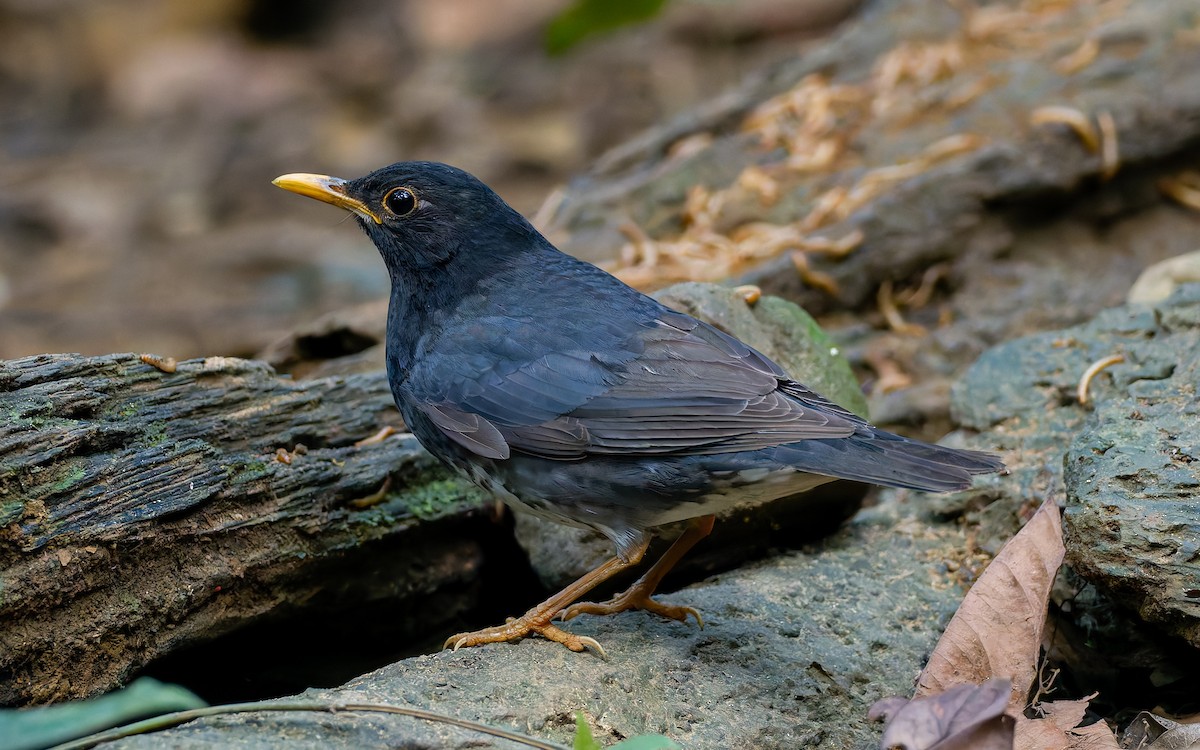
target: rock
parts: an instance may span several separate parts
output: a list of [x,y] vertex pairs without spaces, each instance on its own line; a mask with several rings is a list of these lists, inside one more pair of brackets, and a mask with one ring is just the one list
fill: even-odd
[[[516,731],[569,746],[576,711],[583,711],[603,745],[642,733],[663,733],[687,748],[748,748],[778,750],[812,747],[856,749],[877,746],[880,728],[866,720],[867,707],[878,697],[906,693],[964,590],[944,561],[960,558],[965,541],[963,530],[947,523],[928,528],[911,522],[890,505],[865,512],[834,537],[800,551],[733,571],[664,598],[668,602],[698,607],[706,617],[705,629],[664,621],[644,613],[572,620],[571,629],[601,640],[611,657],[606,661],[538,639],[411,658],[373,672],[334,690],[312,690],[286,701],[385,703],[413,706]],[[382,744],[395,747],[497,748],[515,745],[439,724],[380,714],[340,712],[335,715],[266,713],[198,720],[170,730],[118,741],[113,748],[271,747],[287,736],[290,747],[355,748]]]
[[[993,503],[980,513],[997,519],[997,534],[1003,534],[1003,520],[1018,515],[1022,507],[1046,497],[1066,497],[1064,524],[1068,564],[1109,596],[1165,631],[1200,647],[1200,566],[1197,562],[1197,541],[1200,537],[1200,511],[1192,501],[1200,484],[1200,449],[1196,385],[1200,378],[1200,285],[1184,285],[1170,298],[1153,306],[1133,305],[1108,310],[1083,326],[1019,339],[989,350],[962,380],[954,399],[960,421],[1002,443],[1012,476],[983,480]],[[1082,374],[1093,363],[1116,353],[1125,357],[1092,380],[1088,406],[1080,405],[1075,394]]]
[[1073,440],[1064,462],[1067,493],[1066,538],[1070,565],[1117,600],[1135,609],[1141,617],[1200,648],[1200,505],[1200,407],[1195,389],[1200,380],[1200,285],[1188,285],[1155,308],[1153,317],[1133,312],[1110,323],[1106,338],[1127,361],[1110,369],[1114,392],[1100,395],[1085,430]]
[[[738,245],[750,258],[726,268],[727,250],[686,265],[689,274],[738,272],[767,291],[796,300],[813,314],[871,301],[881,280],[910,278],[935,263],[994,250],[997,222],[1021,221],[1009,208],[1026,204],[1034,212],[1070,193],[1091,189],[1111,178],[1113,169],[1067,125],[1035,122],[1034,112],[1050,106],[1077,110],[1096,141],[1097,119],[1111,117],[1121,171],[1139,181],[1142,166],[1163,175],[1178,170],[1178,161],[1163,158],[1185,151],[1200,132],[1200,47],[1177,32],[1195,22],[1192,0],[1137,5],[1119,17],[1104,18],[1089,3],[1064,3],[1051,12],[1025,5],[954,8],[916,0],[871,3],[861,17],[811,53],[784,62],[611,152],[567,189],[550,228],[566,250],[594,260],[614,260],[632,246],[630,222],[654,240],[671,242],[681,235],[702,246],[715,234],[736,244],[739,233],[766,237],[759,224],[796,229],[800,238],[778,243],[774,257],[761,249],[769,240]],[[790,250],[806,248],[803,239],[837,240],[862,235],[849,253],[807,252],[808,265],[834,285],[803,283]],[[653,286],[672,279],[661,246],[657,262],[637,276]],[[703,207],[684,207],[694,186],[703,186],[714,198]],[[1093,59],[1069,57],[1089,41],[1097,45]],[[1146,205],[1155,189],[1124,197]],[[1028,34],[1037,44],[1020,43]]]
[[[836,345],[801,307],[776,297],[764,296],[749,305],[742,293],[732,288],[700,283],[683,283],[658,292],[655,296],[666,305],[708,322],[764,352],[798,380],[856,413],[866,416],[866,403],[847,361],[838,353]],[[828,533],[856,511],[866,489],[861,484],[838,481],[809,492],[755,508],[735,508],[720,515],[712,536],[682,560],[678,569],[684,580],[695,580],[705,573],[761,554],[771,546],[790,546]],[[597,532],[575,528],[517,513],[516,536],[547,589],[559,589],[613,556],[612,544]],[[650,559],[661,552],[665,545],[660,539],[650,551]],[[664,531],[667,538],[676,536],[682,525]]]

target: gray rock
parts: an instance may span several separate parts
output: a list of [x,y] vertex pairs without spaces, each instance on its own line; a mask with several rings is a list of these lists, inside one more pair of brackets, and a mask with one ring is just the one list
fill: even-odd
[[[600,639],[610,654],[608,662],[538,639],[412,658],[378,670],[337,689],[305,692],[299,700],[404,704],[506,728],[569,745],[575,711],[583,711],[603,744],[642,733],[664,733],[686,748],[755,748],[761,750],[808,748],[876,748],[880,729],[866,720],[866,708],[879,697],[906,692],[964,591],[942,560],[953,559],[966,542],[961,529],[947,523],[930,528],[904,521],[893,505],[865,512],[837,535],[810,548],[720,576],[664,598],[668,601],[698,607],[707,618],[704,630],[637,613],[571,621],[572,630]],[[117,742],[113,748],[275,748],[283,737],[295,748],[353,748],[382,746],[412,748],[508,748],[516,745],[456,729],[393,716],[340,713],[333,715],[265,714],[201,720],[172,730]]]
[[1108,339],[1116,350],[1123,350],[1128,363],[1111,368],[1114,393],[1101,395],[1084,431],[1072,442],[1064,464],[1068,504],[1065,529],[1069,560],[1077,571],[1138,612],[1140,616],[1200,648],[1200,463],[1200,405],[1195,388],[1200,381],[1200,286],[1190,285],[1156,308],[1154,318],[1130,315],[1129,322],[1140,319],[1140,325],[1108,329]]
[[[802,283],[788,254],[748,267],[745,280],[795,300],[814,314],[870,301],[880,281],[917,275],[931,264],[973,254],[991,255],[997,232],[993,219],[1012,220],[1007,208],[1026,203],[1038,211],[1057,198],[1104,181],[1101,154],[1087,150],[1068,126],[1028,126],[1030,114],[1047,105],[1074,108],[1092,119],[1107,111],[1116,125],[1122,176],[1143,167],[1169,175],[1179,164],[1164,157],[1185,151],[1200,132],[1200,46],[1189,43],[1177,32],[1194,24],[1193,0],[1138,3],[1119,17],[1105,21],[1087,5],[1066,5],[1056,15],[1026,15],[1018,34],[1038,35],[1039,44],[1007,43],[1005,30],[988,41],[970,38],[973,11],[917,0],[888,0],[869,4],[860,18],[812,53],[788,60],[611,152],[569,187],[551,228],[565,250],[590,259],[612,259],[627,241],[621,227],[631,220],[656,239],[679,234],[687,190],[698,184],[714,190],[728,189],[747,166],[760,166],[779,179],[779,199],[765,202],[752,193],[731,193],[716,228],[723,233],[757,220],[784,225],[804,219],[834,186],[851,188],[869,170],[913,164],[929,146],[951,136],[979,137],[979,146],[902,177],[841,219],[821,222],[815,234],[832,239],[860,230],[864,241],[845,258],[812,256],[811,266],[837,282],[836,296]],[[745,119],[756,107],[814,75],[866,92],[867,105],[837,112],[837,133],[846,135],[848,156],[826,169],[789,172],[785,149],[764,147]],[[878,70],[886,65],[902,67],[904,45],[936,55],[936,45],[963,53],[945,66],[945,75],[916,86],[892,88],[878,83]],[[1099,44],[1096,60],[1071,73],[1055,64],[1089,40]],[[671,145],[697,135],[709,145],[677,156]],[[991,51],[985,55],[966,52],[982,43]],[[1137,55],[1121,54],[1122,44],[1135,46]],[[1138,198],[1144,204],[1152,199],[1152,189]]]
[[[1195,389],[1200,379],[1200,285],[1183,285],[1170,299],[1153,306],[1127,306],[1108,310],[1083,326],[1019,339],[991,349],[971,370],[955,392],[955,405],[962,423],[987,432],[1009,452],[1011,476],[985,481],[994,500],[984,513],[994,518],[997,535],[1004,532],[1003,519],[1016,518],[1024,505],[1048,497],[1066,497],[1065,530],[1068,564],[1115,600],[1135,610],[1142,618],[1200,647],[1200,507],[1194,502],[1200,485],[1199,409]],[[1126,362],[1109,367],[1092,381],[1090,405],[1081,407],[1075,395],[1080,377],[1090,364],[1112,354],[1123,354]],[[950,512],[951,499],[940,511]]]

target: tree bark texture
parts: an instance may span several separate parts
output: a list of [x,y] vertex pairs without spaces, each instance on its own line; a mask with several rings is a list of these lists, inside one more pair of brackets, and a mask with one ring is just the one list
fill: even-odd
[[217,357],[182,362],[169,373],[130,353],[106,356],[44,355],[0,363],[0,701],[8,705],[76,698],[108,690],[149,660],[185,644],[229,631],[264,615],[339,597],[326,574],[361,557],[403,545],[405,562],[381,572],[376,583],[398,597],[422,595],[471,577],[481,552],[464,528],[482,497],[453,479],[407,434],[355,446],[387,424],[400,424],[383,372],[293,382],[261,362]]

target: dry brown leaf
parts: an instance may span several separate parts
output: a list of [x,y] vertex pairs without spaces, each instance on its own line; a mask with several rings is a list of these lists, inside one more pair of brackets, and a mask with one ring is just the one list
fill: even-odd
[[1179,722],[1147,712],[1141,712],[1127,728],[1122,739],[1122,746],[1150,750],[1189,750],[1200,746],[1200,724]]
[[1023,716],[1018,716],[1015,732],[1014,750],[1117,750],[1118,746],[1114,734],[1103,721],[1081,728],[1077,726],[1083,719],[1089,703],[1097,694],[1093,694],[1082,699],[1041,703],[1036,706],[1043,716],[1037,719],[1030,719]]
[[1076,739],[1071,746],[1071,750],[1120,750],[1120,747],[1112,731],[1104,721],[1099,721],[1088,726],[1071,730],[1070,735]]
[[1037,707],[1043,717],[1037,720],[1056,727],[1062,731],[1067,731],[1073,729],[1079,725],[1083,719],[1090,701],[1097,696],[1097,692],[1079,700],[1064,700],[1040,703]]
[[1058,728],[1047,724],[1042,720],[1033,720],[1022,717],[1017,720],[1013,750],[1072,750],[1076,747],[1075,738]]
[[927,696],[964,683],[979,683],[995,677],[1010,678],[1012,682],[1011,706],[1015,715],[1021,713],[1034,678],[1047,610],[1050,588],[1064,556],[1060,515],[1056,505],[1048,499],[1021,530],[1001,550],[968,593],[943,634],[918,680],[916,696]]
[[901,698],[886,698],[873,705],[869,713],[871,719],[887,717],[889,721],[882,735],[881,748],[907,750],[1010,750],[1013,746],[1013,719],[1005,714],[1011,687],[1007,679],[994,679],[979,685],[959,685],[939,694],[907,701]]

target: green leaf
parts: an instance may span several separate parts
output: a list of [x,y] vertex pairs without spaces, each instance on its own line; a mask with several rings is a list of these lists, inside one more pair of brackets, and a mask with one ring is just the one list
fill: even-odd
[[667,0],[576,0],[572,5],[550,21],[545,32],[544,42],[547,52],[555,55],[564,53],[587,37],[611,31],[621,27],[652,19],[665,5]]
[[4,739],[4,750],[39,750],[131,721],[175,711],[199,708],[206,705],[200,698],[180,686],[165,684],[149,678],[140,678],[124,689],[88,700],[27,709],[0,709],[0,738]]
[[[660,735],[643,735],[624,740],[613,746],[608,750],[682,750],[682,748],[667,737]],[[582,712],[576,712],[576,732],[572,746],[573,750],[603,750],[602,746],[595,740],[588,724]]]
[[576,732],[572,746],[573,750],[602,750],[601,746],[594,738],[587,722],[582,712],[576,712]]

